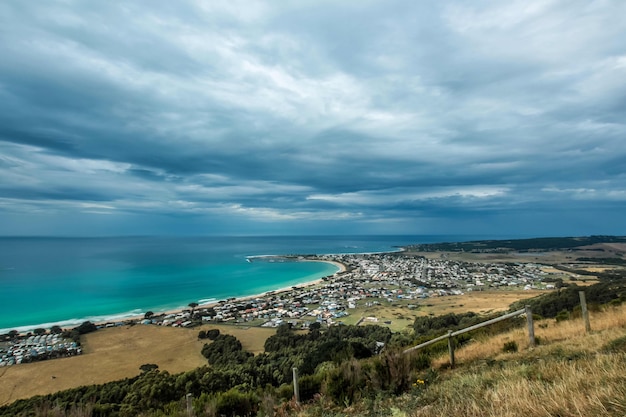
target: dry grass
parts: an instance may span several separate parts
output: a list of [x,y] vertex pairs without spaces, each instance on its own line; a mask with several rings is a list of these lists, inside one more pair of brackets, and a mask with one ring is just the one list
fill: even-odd
[[[206,359],[201,355],[201,347],[208,341],[198,341],[197,336],[199,329],[188,329],[139,325],[135,326],[105,329],[86,335],[83,340],[84,355],[79,356],[0,368],[0,406],[21,398],[47,394],[83,385],[98,384],[135,376],[140,373],[139,367],[143,364],[150,363],[157,364],[161,370],[177,373],[194,369],[207,363]],[[241,341],[244,348],[256,353],[261,352],[266,338],[273,334],[276,330],[255,328],[246,329],[233,326],[204,326],[203,328],[219,328],[221,332],[234,335]]]
[[[517,301],[534,297],[547,292],[545,291],[501,290],[489,290],[468,292],[463,295],[455,296],[434,297],[389,305],[383,305],[366,308],[361,307],[349,311],[351,315],[340,320],[346,324],[354,324],[362,317],[375,317],[379,320],[375,324],[388,327],[395,332],[400,332],[411,328],[416,317],[432,315],[436,316],[451,313],[457,314],[471,312],[482,314],[494,313],[508,310],[510,305]],[[405,305],[411,303],[419,306],[415,309],[410,309]],[[373,324],[364,321],[362,325]],[[388,320],[392,324],[385,324]]]
[[522,364],[504,365],[501,369],[495,368],[462,373],[433,387],[424,397],[425,402],[430,402],[429,406],[416,411],[413,416],[491,416],[510,417],[559,416],[563,417],[576,416],[626,416],[626,363],[623,356],[617,362],[612,355],[599,355],[588,359],[572,361],[556,361]]
[[[626,416],[626,355],[622,353],[610,354],[600,353],[603,345],[626,334],[626,307],[616,307],[591,315],[592,334],[585,334],[582,319],[557,323],[551,320],[536,323],[536,333],[542,344],[529,351],[526,330],[517,330],[485,340],[472,342],[456,352],[458,369],[442,373],[442,381],[429,387],[419,401],[422,407],[408,414],[416,416],[501,416],[505,417],[522,416],[526,417],[543,416]],[[520,353],[502,353],[503,343],[514,340],[520,348]],[[442,366],[448,362],[447,356],[435,360],[435,366]]]
[[[620,306],[618,307],[610,307],[602,312],[590,312],[591,333],[586,336],[583,320],[579,319],[557,322],[552,319],[548,319],[535,322],[535,335],[541,343],[533,353],[540,355],[548,348],[562,342],[566,342],[569,350],[582,350],[593,353],[609,340],[619,337],[626,332],[626,307]],[[526,328],[520,328],[512,331],[481,340],[476,340],[459,349],[455,353],[455,359],[457,363],[467,363],[477,360],[488,358],[500,359],[512,356],[501,352],[505,342],[515,341],[521,350],[529,347],[529,340]],[[440,366],[448,362],[448,357],[442,357],[435,360],[435,366]]]
[[509,310],[509,305],[517,301],[530,298],[535,297],[547,291],[497,290],[490,290],[488,291],[472,291],[459,296],[433,297],[420,302],[419,316],[432,315],[436,316],[451,313],[458,313],[472,312],[484,314]]

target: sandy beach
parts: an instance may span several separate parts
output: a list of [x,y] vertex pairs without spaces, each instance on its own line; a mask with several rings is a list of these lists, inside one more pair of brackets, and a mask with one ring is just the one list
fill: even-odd
[[[240,302],[257,299],[261,299],[269,294],[275,295],[288,293],[294,289],[298,289],[316,286],[324,283],[323,279],[319,278],[314,280],[308,281],[290,286],[251,295],[238,297],[226,297],[226,299],[230,299],[236,302]],[[335,275],[343,273],[347,270],[346,265],[340,262],[327,260],[299,259],[298,262],[322,262],[334,265],[340,270],[333,274]],[[182,313],[191,308],[185,307],[156,312],[155,315],[174,315]],[[144,319],[144,314],[138,314],[138,315],[126,317],[117,321],[126,324],[132,322],[138,322]],[[213,307],[219,304],[221,300],[198,304],[197,309],[204,309]],[[108,321],[97,321],[93,323],[99,326],[104,326],[112,322],[111,320]]]

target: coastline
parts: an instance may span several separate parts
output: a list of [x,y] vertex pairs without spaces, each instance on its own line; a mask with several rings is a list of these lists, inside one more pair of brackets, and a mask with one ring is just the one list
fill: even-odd
[[[161,315],[178,314],[190,309],[188,305],[161,309],[156,308],[143,310],[137,309],[126,312],[114,313],[102,316],[90,316],[82,318],[73,318],[64,320],[12,327],[13,328],[0,329],[0,334],[6,333],[12,330],[16,330],[22,334],[33,330],[37,328],[43,328],[48,329],[53,326],[57,325],[64,329],[70,329],[75,327],[86,321],[89,321],[99,326],[101,326],[112,323],[128,323],[141,321],[147,311],[152,311],[157,315]],[[295,288],[304,288],[322,284],[323,278],[317,278],[315,279],[306,281],[295,284],[291,286],[282,287],[273,290],[269,289],[259,293],[234,297],[224,297],[220,299],[215,298],[199,300],[197,308],[209,308],[218,305],[220,300],[229,299],[233,299],[239,301],[261,298],[270,294],[283,294]],[[346,271],[346,266],[339,262],[327,260],[307,259],[299,259],[294,262],[321,262],[333,265],[339,269],[332,274],[338,274]],[[258,257],[271,257],[280,255],[263,255]],[[207,301],[202,303],[199,301]]]
[[[318,285],[325,281],[321,278],[316,278],[318,279],[303,282],[291,286],[279,288],[275,290],[269,290],[255,294],[236,297],[227,297],[225,298],[238,302],[257,299],[265,297],[269,295],[284,294],[295,289],[299,289],[311,287]],[[322,262],[331,264],[340,269],[332,275],[340,274],[347,271],[347,267],[342,263],[336,261],[303,259],[296,262]],[[182,308],[177,308],[158,312],[159,315],[177,314],[189,309],[189,307],[187,306]],[[196,309],[210,308],[219,304],[219,301],[212,301],[202,304],[199,303]],[[143,319],[145,315],[141,314],[136,316],[127,318],[126,321],[135,321]],[[96,325],[106,324],[108,322],[95,322]],[[273,255],[265,255],[269,257]]]

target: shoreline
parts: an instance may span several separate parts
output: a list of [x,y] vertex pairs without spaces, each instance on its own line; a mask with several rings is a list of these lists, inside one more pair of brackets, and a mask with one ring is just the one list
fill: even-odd
[[[153,311],[155,316],[181,313],[186,310],[190,310],[190,306],[179,306],[177,307],[166,307],[162,310],[152,309],[136,309],[126,312],[114,313],[104,316],[90,316],[83,318],[76,319],[74,318],[30,325],[18,326],[4,329],[0,329],[0,334],[5,334],[13,330],[17,330],[20,334],[24,334],[38,328],[43,328],[47,330],[53,326],[57,325],[65,330],[75,328],[84,322],[89,321],[98,326],[114,323],[121,323],[138,322],[144,318],[147,311]],[[221,300],[233,299],[237,301],[241,301],[259,298],[266,296],[270,293],[275,294],[282,294],[296,288],[305,288],[317,285],[323,282],[322,278],[315,279],[295,284],[287,287],[283,287],[273,290],[267,290],[260,293],[235,297],[214,298],[208,299],[209,301],[202,303],[198,302],[196,309],[203,308],[208,308],[218,305]],[[340,262],[327,260],[305,259],[298,259],[294,262],[321,262],[333,265],[339,269],[332,275],[342,273],[346,271],[346,266]],[[250,257],[278,257],[281,255],[263,255]]]
[[[217,301],[212,301],[198,305],[195,309],[210,308],[219,304],[220,301],[231,300],[238,302],[261,298],[270,295],[283,294],[296,289],[306,288],[318,285],[324,282],[323,278],[317,278],[317,279],[296,284],[291,286],[279,288],[275,290],[270,290],[255,294],[237,297],[227,297],[224,299]],[[332,275],[340,274],[347,271],[347,267],[341,262],[325,260],[320,260],[302,259],[295,262],[322,262],[331,264],[340,269]],[[184,308],[178,308],[155,313],[155,315],[162,315],[177,314],[190,309],[188,306]],[[143,319],[144,315],[139,315],[134,317],[130,317],[125,321],[134,321]],[[96,325],[106,324],[108,322],[97,322]],[[273,256],[275,255],[265,255],[265,257]]]

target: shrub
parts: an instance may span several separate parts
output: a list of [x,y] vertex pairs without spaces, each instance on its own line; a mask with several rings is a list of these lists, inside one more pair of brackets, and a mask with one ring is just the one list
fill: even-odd
[[215,340],[220,334],[220,331],[217,329],[211,329],[207,331],[206,332],[206,337],[211,340]]
[[277,389],[276,393],[277,397],[283,400],[288,401],[292,400],[294,395],[293,386],[290,384],[283,384]]
[[305,375],[298,379],[299,392],[301,401],[307,401],[313,399],[316,394],[320,393],[321,389],[322,381],[322,375]]
[[156,364],[146,363],[148,364],[142,364],[139,369],[143,372],[147,372],[158,369],[158,365]]
[[228,391],[217,395],[216,399],[217,401],[217,410],[218,415],[235,416],[244,416],[251,415],[257,411],[258,405],[258,399],[254,393],[243,393],[235,389],[231,389]]
[[559,322],[569,320],[570,316],[569,312],[566,310],[562,310],[557,314],[555,318],[557,322]]

